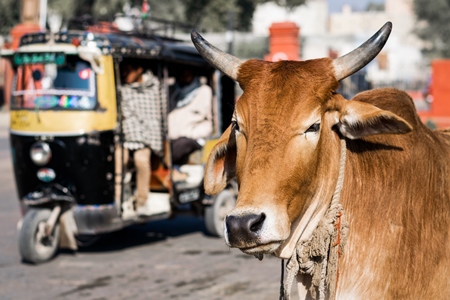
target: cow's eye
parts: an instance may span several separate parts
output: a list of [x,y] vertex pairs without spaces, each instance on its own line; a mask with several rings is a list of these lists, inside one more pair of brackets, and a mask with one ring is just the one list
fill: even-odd
[[309,132],[316,133],[319,131],[320,127],[320,123],[316,123],[312,125],[304,132],[307,133]]
[[240,128],[238,123],[236,122],[238,121],[233,120],[231,123],[233,129],[237,131],[240,131]]

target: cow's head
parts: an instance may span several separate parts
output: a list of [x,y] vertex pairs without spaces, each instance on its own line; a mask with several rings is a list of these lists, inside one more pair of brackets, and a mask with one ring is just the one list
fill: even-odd
[[339,85],[339,81],[359,70],[374,58],[383,47],[391,31],[392,23],[387,23],[370,39],[358,48],[346,55],[333,60],[328,58],[305,61],[291,61],[269,62],[257,60],[242,61],[212,46],[194,31],[191,38],[199,51],[208,62],[232,78],[238,81],[244,92],[236,105],[231,125],[224,133],[210,155],[205,171],[205,189],[208,194],[216,194],[226,187],[228,181],[235,177],[240,187],[236,207],[226,216],[224,234],[227,245],[238,248],[247,254],[275,253],[281,257],[289,257],[298,238],[307,239],[329,206],[338,176],[340,136],[353,139],[375,134],[408,132],[412,129],[408,123],[391,112],[382,110],[370,104],[357,101],[348,101],[335,92]]

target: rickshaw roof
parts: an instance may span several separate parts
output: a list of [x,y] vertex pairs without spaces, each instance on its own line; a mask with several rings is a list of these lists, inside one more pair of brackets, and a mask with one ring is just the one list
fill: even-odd
[[68,32],[55,33],[53,37],[54,43],[50,42],[51,36],[49,32],[44,32],[25,34],[21,39],[18,51],[30,51],[34,48],[38,51],[43,51],[48,44],[50,50],[57,45],[74,45],[78,44],[82,46],[98,47],[104,55],[111,55],[116,57],[152,59],[178,63],[189,64],[207,68],[211,68],[209,64],[205,61],[192,44],[186,41],[156,35],[144,36],[134,35],[120,32],[102,33],[98,33],[83,31],[66,31]]

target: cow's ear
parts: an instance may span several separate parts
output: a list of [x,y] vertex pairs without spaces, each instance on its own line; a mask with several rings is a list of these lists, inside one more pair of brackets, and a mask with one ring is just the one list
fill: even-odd
[[410,132],[412,129],[411,125],[406,121],[390,111],[382,110],[371,104],[363,102],[351,100],[352,101],[345,100],[340,103],[339,116],[339,121],[336,125],[339,129],[342,135],[350,139],[356,139],[371,135],[382,134],[401,134]]
[[229,181],[235,177],[236,171],[236,147],[235,130],[230,125],[213,148],[209,156],[206,166],[204,180],[205,193],[212,195],[218,193],[224,189]]

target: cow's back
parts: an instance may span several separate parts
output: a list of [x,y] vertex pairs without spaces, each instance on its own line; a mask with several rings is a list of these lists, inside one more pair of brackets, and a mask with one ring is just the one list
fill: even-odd
[[371,90],[356,96],[352,101],[370,102],[382,109],[391,111],[406,120],[414,128],[411,133],[403,135],[381,135],[359,140],[347,140],[348,150],[344,186],[341,198],[350,227],[349,236],[341,266],[339,299],[450,299],[449,258],[447,251],[450,247],[448,235],[450,228],[450,133],[445,131],[432,131],[421,122],[415,110],[413,102],[407,94],[394,89]]

